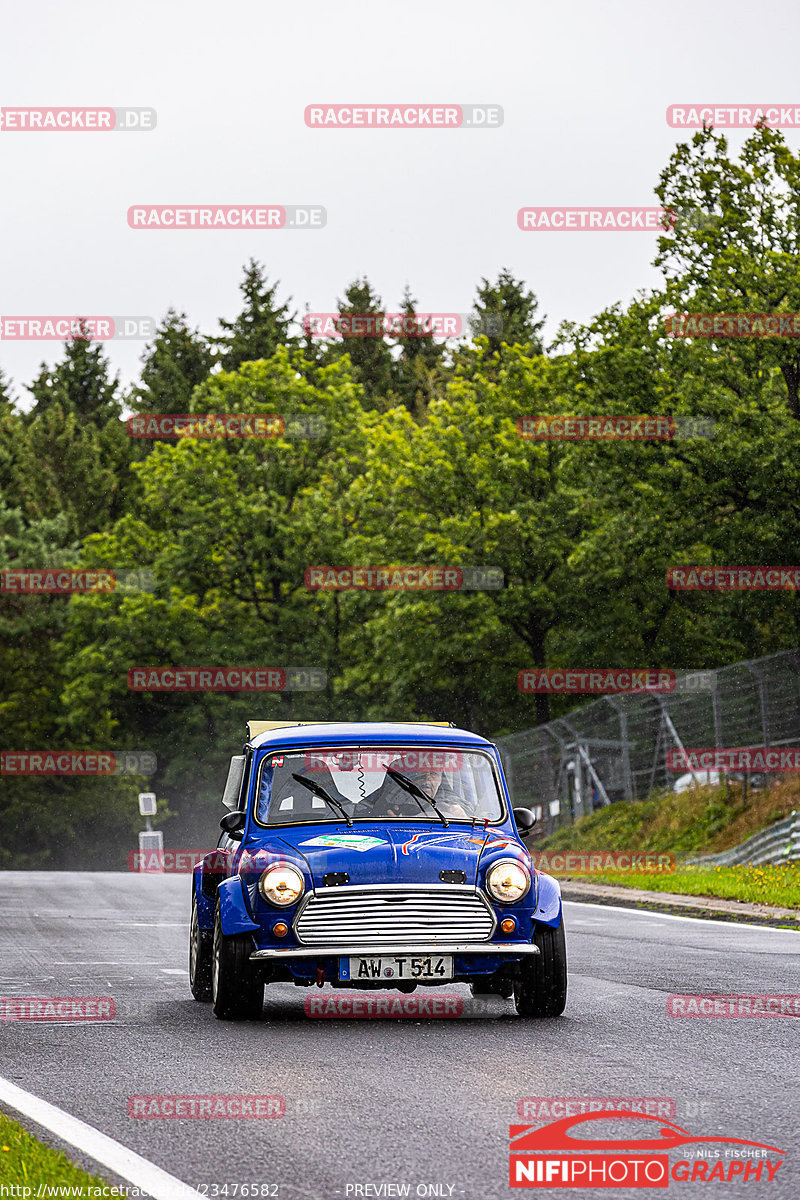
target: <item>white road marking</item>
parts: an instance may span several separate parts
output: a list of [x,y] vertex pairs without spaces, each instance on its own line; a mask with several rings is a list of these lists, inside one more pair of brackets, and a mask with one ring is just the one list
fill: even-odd
[[0,1101],[42,1126],[63,1141],[77,1149],[156,1200],[202,1200],[200,1193],[107,1135],[0,1076]]
[[[732,928],[740,928],[764,930],[776,933],[793,934],[796,938],[800,931],[793,929],[782,928],[769,925],[761,925],[748,923],[734,919],[711,919],[667,913],[655,913],[650,910],[645,910],[624,906],[617,906],[604,904],[600,905],[585,901],[583,902],[564,898],[564,904],[569,904],[581,907],[601,907],[607,910],[650,919],[656,916],[661,920],[670,920],[687,921],[712,925],[718,929],[722,926]],[[800,912],[797,918],[800,922]]]
[[188,973],[188,969],[182,968],[160,968],[161,972],[163,973],[175,975],[184,975]]

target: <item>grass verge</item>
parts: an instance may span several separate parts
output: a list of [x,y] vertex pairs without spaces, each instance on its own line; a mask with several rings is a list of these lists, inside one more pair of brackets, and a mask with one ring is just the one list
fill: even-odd
[[800,863],[771,866],[759,866],[705,867],[679,866],[675,873],[646,874],[642,872],[634,873],[611,873],[579,877],[581,881],[613,884],[631,888],[688,895],[713,897],[800,909]]
[[64,1154],[39,1142],[15,1121],[0,1111],[0,1182],[32,1189],[27,1193],[19,1191],[16,1195],[34,1197],[41,1185],[41,1199],[46,1200],[49,1196],[72,1197],[110,1197],[112,1193],[108,1181],[88,1174],[70,1162]]

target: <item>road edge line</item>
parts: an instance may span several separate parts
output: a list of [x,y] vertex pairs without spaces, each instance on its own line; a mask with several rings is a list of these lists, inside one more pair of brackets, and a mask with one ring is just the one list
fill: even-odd
[[[721,924],[744,925],[796,932],[800,930],[800,909],[796,916],[789,910],[783,910],[788,915],[774,916],[770,913],[756,913],[728,908],[715,907],[714,898],[694,897],[684,897],[679,893],[652,893],[611,885],[602,885],[593,890],[577,890],[569,886],[570,881],[561,880],[562,900],[590,904],[601,907],[637,910],[653,914]],[[695,903],[681,903],[685,900],[691,900]]]
[[156,1200],[206,1200],[199,1192],[99,1130],[0,1076],[0,1101],[44,1128],[62,1141],[80,1151]]

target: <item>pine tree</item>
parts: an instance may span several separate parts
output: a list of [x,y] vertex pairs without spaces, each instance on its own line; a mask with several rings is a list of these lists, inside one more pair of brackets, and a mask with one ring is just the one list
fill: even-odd
[[3,370],[0,367],[0,417],[11,415],[15,410],[15,405],[9,382]]
[[137,412],[156,413],[181,413],[189,411],[189,402],[194,388],[206,378],[214,362],[214,357],[206,339],[198,331],[188,328],[186,313],[179,313],[170,307],[153,340],[146,348],[142,360],[141,384],[131,391],[131,405]]
[[279,346],[295,347],[298,339],[289,334],[290,326],[297,316],[289,310],[289,302],[279,305],[276,298],[280,280],[270,286],[262,265],[252,258],[245,269],[240,289],[244,299],[244,307],[233,323],[220,318],[219,324],[225,332],[223,336],[211,340],[220,347],[218,360],[226,371],[236,370],[243,362],[272,358]]
[[52,369],[43,363],[37,378],[28,388],[36,402],[30,414],[31,419],[44,415],[57,404],[65,414],[74,414],[79,423],[90,423],[100,429],[121,415],[121,406],[117,396],[119,377],[110,378],[109,362],[100,345],[93,344],[88,336],[77,335],[65,343],[64,359]]
[[502,343],[510,345],[519,344],[526,348],[531,356],[543,353],[543,346],[540,334],[546,318],[537,320],[538,300],[532,291],[525,291],[523,281],[515,279],[508,269],[504,268],[493,285],[484,277],[477,291],[477,299],[474,305],[473,330],[476,336],[488,336],[490,353],[499,353]]
[[[398,338],[400,353],[395,362],[396,390],[405,405],[415,416],[420,417],[425,411],[432,397],[442,387],[444,379],[443,364],[445,349],[444,343],[435,341],[432,333],[425,333],[419,336],[403,336]],[[418,311],[417,302],[407,285],[404,292],[401,310],[405,319],[409,318],[413,321]]]
[[[353,365],[355,378],[364,388],[366,408],[387,408],[392,402],[395,383],[395,365],[389,344],[384,336],[366,335],[362,332],[336,339],[327,347],[324,358],[328,362],[348,354]],[[337,306],[340,316],[375,316],[381,322],[385,312],[381,299],[365,277],[352,283],[345,291],[344,299],[337,300]]]

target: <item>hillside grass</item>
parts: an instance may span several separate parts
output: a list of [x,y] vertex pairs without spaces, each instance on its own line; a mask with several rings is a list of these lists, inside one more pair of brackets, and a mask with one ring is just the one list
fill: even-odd
[[786,778],[763,790],[749,791],[745,800],[741,785],[731,785],[729,800],[723,787],[696,788],[677,795],[670,792],[658,794],[646,802],[615,803],[559,830],[546,839],[527,842],[531,851],[554,850],[616,850],[638,852],[673,852],[679,860],[675,873],[613,872],[576,876],[583,880],[675,894],[714,897],[800,909],[800,864],[720,867],[680,863],[681,858],[718,853],[736,846],[765,827],[800,810],[800,779]]
[[717,853],[739,844],[763,828],[800,810],[800,779],[783,779],[769,789],[749,791],[745,802],[741,785],[732,785],[727,799],[724,787],[706,787],[691,789],[677,795],[671,792],[659,793],[644,802],[619,802],[584,817],[573,826],[564,826],[547,838],[528,842],[531,850],[582,850],[667,851],[682,856]]

